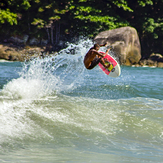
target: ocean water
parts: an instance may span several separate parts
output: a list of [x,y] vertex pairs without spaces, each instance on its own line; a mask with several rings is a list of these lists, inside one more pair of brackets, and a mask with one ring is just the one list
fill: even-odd
[[104,74],[97,65],[93,70],[88,70],[84,68],[83,61],[84,55],[93,44],[90,40],[81,40],[76,44],[68,44],[68,47],[59,52],[57,56],[50,56],[43,59],[38,58],[27,62],[11,62],[1,61],[0,64],[0,162],[24,163],[28,162],[55,163],[108,163],[127,162],[132,163],[145,162],[163,162],[163,68],[135,67],[121,67],[122,72],[119,78],[111,78]]

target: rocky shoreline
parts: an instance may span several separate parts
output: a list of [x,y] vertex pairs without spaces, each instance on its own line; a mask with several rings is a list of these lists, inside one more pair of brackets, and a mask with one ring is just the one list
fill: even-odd
[[148,59],[143,59],[139,61],[138,66],[145,66],[154,67],[158,67],[163,68],[163,56],[160,54],[156,54],[152,53]]
[[32,58],[41,57],[44,55],[48,55],[48,51],[46,51],[46,47],[27,46],[17,46],[11,43],[5,44],[0,44],[0,59],[2,59],[10,61],[18,61],[22,62],[27,60],[27,61]]
[[127,63],[124,65],[128,66],[143,67],[147,66],[150,67],[156,67],[163,68],[163,56],[161,54],[157,54],[153,53],[148,57],[150,58],[144,59],[140,59],[140,61],[138,63],[130,65],[132,64],[129,63],[128,65]]
[[[55,55],[56,53],[56,52],[51,53],[50,48],[46,46],[42,47],[34,46],[18,46],[8,43],[9,44],[5,43],[7,44],[0,44],[0,59],[3,59],[9,61],[21,61],[19,62],[27,61],[33,58],[40,57],[44,57],[50,54]],[[146,66],[151,67],[159,67],[163,68],[163,56],[160,54],[153,54],[155,53],[151,54],[149,58],[147,59],[140,59],[140,61],[138,63],[130,65],[132,64],[127,62],[124,64],[121,65],[131,66],[142,67]]]

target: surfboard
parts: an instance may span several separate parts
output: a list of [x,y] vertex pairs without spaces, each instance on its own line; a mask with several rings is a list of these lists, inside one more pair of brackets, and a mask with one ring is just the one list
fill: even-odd
[[[99,66],[102,70],[103,72],[104,70],[104,73],[111,77],[117,78],[116,77],[120,76],[121,72],[121,70],[120,66],[116,60],[111,56],[108,54],[104,57],[103,58],[105,61],[106,66],[107,64],[111,63],[111,66],[109,68],[105,68],[101,63],[98,64]],[[104,54],[104,52],[99,52],[102,53]]]

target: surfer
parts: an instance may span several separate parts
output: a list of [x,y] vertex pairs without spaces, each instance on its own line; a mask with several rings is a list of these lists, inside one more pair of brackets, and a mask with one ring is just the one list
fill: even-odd
[[87,69],[92,69],[100,62],[105,68],[109,68],[111,64],[110,63],[107,65],[105,65],[105,62],[103,58],[104,57],[107,55],[110,49],[110,48],[105,51],[107,52],[103,54],[98,52],[98,50],[99,50],[101,46],[105,46],[108,44],[106,43],[101,45],[97,44],[93,44],[95,45],[91,48],[89,50],[85,56],[84,60],[84,64]]

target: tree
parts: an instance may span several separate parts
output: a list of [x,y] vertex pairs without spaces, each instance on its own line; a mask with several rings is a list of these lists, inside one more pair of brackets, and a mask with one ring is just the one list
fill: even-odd
[[158,52],[162,53],[162,47],[163,43],[162,39],[163,35],[163,12],[162,8],[163,6],[163,2],[159,0],[91,0],[25,0],[1,0],[0,5],[0,24],[1,34],[8,34],[12,35],[16,33],[20,35],[27,34],[32,37],[43,38],[48,39],[49,43],[50,43],[54,46],[58,45],[60,39],[64,40],[80,36],[80,35],[85,36],[92,38],[97,34],[102,31],[110,29],[113,29],[124,26],[130,26],[135,27],[138,32],[140,39],[142,47],[142,53],[146,58],[146,54],[148,55],[152,52]]
[[70,13],[74,16],[70,16],[74,19],[74,23],[73,23],[75,30],[80,32],[80,34],[83,34],[88,35],[92,37],[102,30],[111,29],[115,29],[115,28],[129,25],[129,23],[119,15],[116,14],[116,10],[117,10],[120,8],[122,8],[122,10],[132,12],[133,10],[127,6],[127,1],[123,0],[116,1],[108,0],[77,0],[79,1],[74,1],[73,6],[72,3],[69,7]]
[[148,57],[152,52],[159,53],[157,52],[162,53],[162,49],[161,47],[163,43],[162,39],[161,39],[163,36],[163,22],[162,24],[163,10],[162,12],[163,3],[159,0],[140,0],[138,1],[134,0],[132,1],[128,1],[129,3],[130,8],[131,8],[136,12],[131,13],[127,16],[126,17],[127,21],[129,21],[131,25],[137,29],[140,39],[142,47],[142,53],[144,57]]
[[38,30],[39,29],[45,29],[46,31],[49,43],[52,43],[50,44],[54,45],[54,29],[55,31],[55,44],[57,44],[59,40],[60,34],[60,27],[63,23],[64,21],[62,17],[67,11],[66,7],[66,3],[67,5],[68,1],[55,1],[51,0],[47,2],[47,1],[42,2],[37,0],[38,1],[35,1],[37,4],[35,8],[36,11],[38,11],[37,16],[36,14],[31,24],[36,26]]
[[[12,28],[15,29],[13,28],[19,24],[19,20],[21,19],[24,12],[25,11],[29,9],[30,8],[30,4],[28,0],[1,0],[0,5],[1,6],[0,13],[0,22],[1,34],[4,33],[10,33],[8,32],[11,28],[12,25]],[[5,31],[7,30],[7,32],[3,32]],[[13,32],[14,30],[11,31]]]

